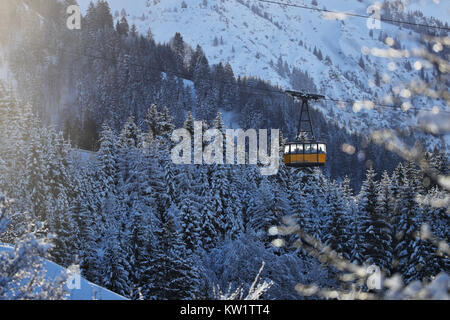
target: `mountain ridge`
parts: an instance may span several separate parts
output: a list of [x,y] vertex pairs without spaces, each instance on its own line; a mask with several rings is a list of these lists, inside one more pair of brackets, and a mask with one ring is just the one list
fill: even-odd
[[[130,24],[135,23],[139,31],[145,34],[149,28],[157,42],[168,43],[176,32],[181,32],[185,42],[193,46],[200,44],[211,63],[230,63],[236,75],[257,77],[285,89],[303,89],[294,85],[291,76],[295,68],[308,74],[313,80],[318,92],[336,100],[353,101],[374,100],[383,105],[404,104],[405,108],[430,109],[434,106],[449,111],[445,103],[421,97],[411,101],[400,96],[402,85],[420,77],[420,70],[406,69],[420,59],[411,57],[393,61],[365,54],[370,48],[410,50],[418,46],[418,33],[383,22],[380,30],[368,30],[365,19],[352,18],[342,21],[324,20],[322,13],[255,1],[230,0],[216,1],[193,0],[188,2],[177,0],[162,1],[137,1],[132,4],[126,4],[124,12],[119,8],[121,1],[109,1],[117,20],[123,14],[127,15]],[[417,126],[419,118],[433,116],[431,112],[421,111],[416,114],[411,111],[403,112],[399,109],[368,105],[369,109],[363,104],[329,102],[315,106],[329,122],[337,122],[338,126],[345,128],[351,133],[367,134],[374,128],[398,128],[408,131],[410,127]],[[338,3],[342,11],[364,13],[371,2],[351,0]],[[448,135],[440,138],[427,137],[431,147],[441,144],[447,150],[450,142]],[[317,7],[335,9],[335,2],[321,0]],[[395,40],[391,48],[383,39],[388,36]],[[429,67],[422,73],[429,78],[433,76]],[[135,15],[143,10],[142,17]],[[81,7],[87,8],[84,0]],[[414,10],[419,7],[413,3]],[[440,116],[448,117],[443,112]]]

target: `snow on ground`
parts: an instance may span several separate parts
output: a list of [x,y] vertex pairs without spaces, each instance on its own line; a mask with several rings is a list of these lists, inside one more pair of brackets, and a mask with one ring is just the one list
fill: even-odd
[[[66,289],[69,293],[66,299],[73,300],[126,300],[126,298],[115,293],[109,290],[92,283],[81,277],[79,289],[75,289],[69,290],[66,284]],[[44,268],[46,271],[46,278],[51,281],[67,274],[67,270],[64,268],[50,261],[45,260],[44,264]],[[13,248],[7,245],[0,245],[0,252],[12,252]]]
[[442,21],[450,24],[450,1],[446,0],[409,0],[409,1],[406,7],[406,11],[416,11],[416,10],[420,11],[427,17],[433,17],[437,18]]
[[[260,9],[261,17],[236,0],[207,0],[208,6],[203,6],[203,0],[186,0],[187,8],[181,8],[182,0],[149,0],[149,7],[146,6],[147,0],[124,1],[118,0],[108,0],[113,12],[126,8],[129,24],[134,23],[143,34],[150,28],[157,42],[168,42],[176,32],[181,32],[186,42],[193,46],[201,44],[210,62],[216,63],[229,61],[238,75],[256,76],[285,87],[291,87],[286,79],[276,73],[269,64],[271,59],[275,64],[280,56],[292,67],[297,66],[313,74],[314,78],[323,78],[324,72],[330,70],[306,48],[299,45],[299,40],[316,47],[331,57],[332,61],[344,70],[354,70],[360,56],[362,44],[370,47],[379,46],[377,29],[373,40],[369,37],[365,19],[350,17],[344,22],[324,19],[322,13],[314,11],[263,3],[253,0],[246,2]],[[367,15],[366,10],[373,1],[342,0],[338,2],[334,0],[319,0],[318,8],[324,7],[328,9]],[[423,6],[416,3],[410,7],[416,9],[424,8],[434,14],[445,11],[450,7],[449,3],[443,8],[435,4]],[[382,22],[382,31],[391,35],[399,35],[398,27]],[[224,45],[214,46],[214,37],[223,38]],[[80,4],[85,11],[91,0],[80,0]],[[283,0],[287,3],[299,4],[299,1]],[[142,20],[143,13],[147,19]]]

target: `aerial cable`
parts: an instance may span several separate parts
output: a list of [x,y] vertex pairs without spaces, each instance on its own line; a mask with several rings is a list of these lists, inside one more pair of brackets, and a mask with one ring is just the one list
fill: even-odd
[[296,4],[292,4],[278,1],[266,0],[254,0],[261,2],[270,4],[274,4],[282,6],[288,6],[303,9],[321,12],[331,13],[335,14],[355,17],[367,19],[373,19],[378,20],[384,22],[396,23],[424,27],[449,31],[450,31],[450,27],[440,26],[436,26],[419,23],[415,23],[406,21],[392,19],[384,18],[377,18],[370,16],[349,12],[343,12],[316,7],[312,7],[304,5]]
[[[274,89],[258,88],[252,85],[234,82],[224,81],[211,78],[207,81],[220,83],[238,87],[247,87],[253,91],[260,91],[259,95],[267,97],[267,93],[286,95],[285,91],[282,89]],[[176,71],[168,70],[147,64],[142,64],[128,61],[128,65],[137,67],[146,68],[167,74],[171,74],[188,81],[194,81],[190,75]],[[116,58],[109,58],[90,54],[74,52],[60,47],[56,48],[46,47],[48,49],[54,49],[72,55],[80,57],[85,57],[91,59],[95,59],[118,63],[121,61]],[[326,97],[322,100],[326,100],[341,103],[348,103],[353,105],[356,103],[364,103],[364,100],[350,100]],[[384,107],[402,110],[402,106],[384,104],[371,101],[372,106]],[[410,109],[428,111],[433,112],[434,109],[414,107]],[[450,113],[450,111],[443,110],[439,110],[439,113]],[[28,42],[38,46],[42,46],[42,44]],[[258,79],[252,79],[249,81],[258,81]],[[252,92],[251,94],[258,95],[258,94]]]

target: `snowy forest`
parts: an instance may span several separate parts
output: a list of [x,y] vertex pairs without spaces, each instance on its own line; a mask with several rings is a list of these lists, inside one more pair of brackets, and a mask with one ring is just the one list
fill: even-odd
[[[259,298],[287,300],[328,298],[320,289],[371,293],[370,288],[354,279],[343,281],[348,271],[340,268],[341,264],[323,260],[323,255],[357,266],[377,266],[386,278],[401,276],[401,288],[415,282],[425,287],[437,279],[449,280],[449,227],[448,150],[437,145],[421,150],[426,168],[414,158],[408,159],[372,139],[350,132],[313,109],[312,114],[319,134],[327,136],[330,162],[324,169],[293,169],[281,164],[278,175],[262,176],[257,165],[174,165],[170,159],[172,130],[182,127],[193,133],[194,121],[203,121],[204,130],[215,128],[224,133],[229,126],[229,113],[240,128],[278,128],[283,132],[281,146],[296,134],[298,105],[288,98],[275,93],[279,88],[259,78],[235,76],[230,63],[210,64],[202,48],[185,42],[181,31],[174,34],[170,43],[156,43],[150,29],[143,35],[126,18],[116,19],[106,0],[92,2],[82,20],[82,29],[75,32],[64,28],[66,7],[76,1],[39,0],[8,1],[0,9],[0,45],[14,83],[0,80],[0,243],[14,246],[14,253],[0,254],[0,299],[60,299],[64,297],[61,281],[49,283],[42,275],[41,257],[66,268],[75,264],[80,266],[83,278],[129,299],[166,300],[223,298],[228,290],[249,290],[259,270],[263,288]],[[280,73],[287,73],[293,89],[316,92],[316,84],[301,65],[291,70],[281,59],[273,65]],[[403,137],[408,145],[427,142],[425,136],[412,134]],[[364,159],[340,150],[343,144],[354,146],[364,154]],[[392,298],[405,298],[395,286],[375,294],[390,292]],[[441,70],[442,82],[448,91],[448,74]],[[423,81],[432,82],[431,75],[422,74]],[[28,279],[32,284],[21,287],[23,279]],[[318,48],[313,53],[326,59]],[[435,177],[446,177],[446,183]],[[448,54],[448,45],[441,56]]]

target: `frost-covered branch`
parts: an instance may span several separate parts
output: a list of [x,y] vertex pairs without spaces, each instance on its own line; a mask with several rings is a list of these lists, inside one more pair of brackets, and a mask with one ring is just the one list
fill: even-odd
[[232,284],[230,284],[227,292],[223,292],[223,290],[218,286],[213,289],[213,295],[216,300],[259,300],[263,294],[269,290],[273,286],[273,281],[265,281],[261,282],[260,279],[262,273],[265,265],[264,261],[258,273],[250,287],[247,293],[245,293],[244,284],[240,285],[238,288],[233,291],[232,289]]
[[[62,278],[52,281],[46,280],[43,265],[43,258],[46,254],[49,246],[44,240],[36,237],[35,233],[28,233],[16,242],[15,247],[4,245],[0,246],[0,300],[16,300],[43,299],[47,300],[52,299],[63,299],[65,293],[63,288],[64,282]],[[9,222],[8,211],[8,202],[4,196],[0,196],[0,234],[5,231]]]

